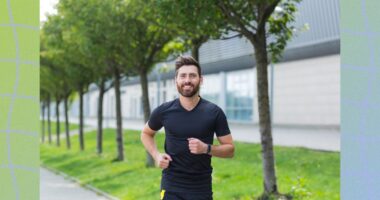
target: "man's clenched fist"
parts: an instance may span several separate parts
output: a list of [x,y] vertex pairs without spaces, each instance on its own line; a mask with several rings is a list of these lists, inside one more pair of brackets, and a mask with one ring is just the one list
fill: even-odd
[[158,153],[155,159],[156,163],[156,165],[162,169],[164,169],[168,168],[169,164],[172,160],[172,159],[169,154],[163,153]]
[[188,138],[189,144],[189,149],[191,153],[196,154],[203,154],[207,153],[207,146],[208,148],[207,144],[203,143],[201,140],[194,138]]

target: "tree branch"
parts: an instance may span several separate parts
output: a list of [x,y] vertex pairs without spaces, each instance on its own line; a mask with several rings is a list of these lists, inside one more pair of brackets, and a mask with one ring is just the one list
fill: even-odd
[[242,34],[240,33],[238,34],[237,34],[233,36],[227,37],[223,37],[219,39],[221,40],[227,40],[232,39],[238,37],[242,37]]
[[236,24],[240,29],[241,30],[237,32],[239,32],[246,36],[246,37],[250,38],[254,36],[254,33],[250,32],[240,20],[236,15],[231,15],[232,10],[231,8],[227,8],[226,3],[225,5],[224,1],[219,1],[219,2],[217,5],[229,21],[233,23],[231,24]]
[[[259,5],[259,11],[263,11],[263,14],[259,13],[258,25],[258,30],[264,30],[265,26],[265,24],[273,12],[276,6],[279,4],[280,0],[275,0],[274,2],[268,5],[265,4]],[[260,6],[263,6],[261,9]]]

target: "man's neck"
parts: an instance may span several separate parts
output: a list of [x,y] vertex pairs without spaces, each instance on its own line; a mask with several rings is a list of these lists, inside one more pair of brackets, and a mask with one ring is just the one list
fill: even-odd
[[197,105],[200,100],[200,96],[197,94],[192,97],[185,97],[181,95],[180,96],[179,98],[181,106],[187,110],[191,110]]

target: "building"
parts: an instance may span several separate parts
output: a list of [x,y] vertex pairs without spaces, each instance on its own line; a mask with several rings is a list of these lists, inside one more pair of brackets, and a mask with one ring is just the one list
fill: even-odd
[[[307,127],[333,128],[339,130],[340,126],[340,55],[339,0],[322,0],[320,1],[305,1],[301,2],[296,18],[296,27],[303,27],[306,23],[310,29],[302,31],[298,31],[293,40],[289,42],[280,62],[270,66],[268,70],[269,74],[270,96],[272,108],[272,120],[274,126]],[[229,40],[210,40],[200,48],[200,63],[202,67],[204,76],[204,83],[201,89],[201,96],[219,105],[225,112],[230,123],[258,124],[258,109],[256,79],[256,71],[252,45],[244,38],[234,38]],[[178,97],[174,82],[174,72],[160,73],[159,69],[165,66],[172,67],[173,63],[159,63],[149,77],[149,97],[152,110],[162,103]],[[143,113],[141,97],[141,89],[138,78],[127,81],[124,81],[121,89],[122,97],[122,113],[125,120],[143,119]],[[96,119],[97,113],[97,104],[98,92],[95,86],[91,86],[90,91],[85,96],[85,117]],[[115,99],[114,90],[109,90],[104,96],[104,119],[111,119],[115,117]],[[77,101],[71,107],[71,116],[78,116]]]

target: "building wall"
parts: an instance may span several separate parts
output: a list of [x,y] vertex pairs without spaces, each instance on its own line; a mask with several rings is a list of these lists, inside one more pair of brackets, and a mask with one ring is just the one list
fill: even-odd
[[[328,56],[282,63],[274,65],[273,110],[273,121],[274,125],[294,125],[303,126],[307,125],[322,126],[339,126],[340,120],[340,70],[339,55]],[[219,105],[225,112],[230,122],[258,123],[258,108],[256,78],[256,68],[249,69],[229,72],[222,72],[215,74],[205,75],[203,84],[201,87],[201,96],[206,99]],[[141,97],[141,88],[139,84],[133,85],[123,86],[121,90],[125,92],[122,97],[122,103],[123,117],[130,119],[142,119],[143,115]],[[157,82],[149,82],[149,91],[151,107],[152,111],[160,103],[172,100],[178,96],[173,79],[161,81],[160,90],[160,102],[157,102]],[[114,104],[114,92],[111,90],[106,93],[104,100],[104,113],[106,117],[115,117]],[[98,92],[94,91],[89,94],[90,112],[91,118],[96,116]],[[271,88],[271,74],[269,67],[268,76],[269,88]]]
[[[339,23],[339,17],[340,13],[339,4],[339,0],[326,0],[312,1],[302,1],[298,6],[298,11],[295,15],[296,19],[294,26],[297,30],[294,34],[293,39],[288,43],[287,48],[291,48],[314,44],[326,41],[335,40],[340,38]],[[204,44],[200,49],[200,63],[208,63],[220,61],[226,59],[233,58],[245,55],[253,54],[253,48],[249,41],[243,37],[241,38],[235,38],[227,40],[211,40]],[[236,33],[232,32],[228,36],[236,35]],[[308,28],[307,30],[303,28],[306,24]]]
[[276,64],[274,69],[274,124],[283,124],[290,125],[294,124],[307,125],[320,125],[327,126],[340,124],[340,56],[338,55],[329,56],[302,60]]

